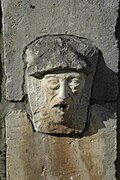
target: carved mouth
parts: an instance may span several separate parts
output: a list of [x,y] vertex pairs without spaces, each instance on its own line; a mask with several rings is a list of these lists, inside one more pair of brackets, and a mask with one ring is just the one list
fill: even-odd
[[65,111],[69,110],[69,105],[63,104],[57,104],[52,107],[53,108],[57,108],[57,110],[65,112]]

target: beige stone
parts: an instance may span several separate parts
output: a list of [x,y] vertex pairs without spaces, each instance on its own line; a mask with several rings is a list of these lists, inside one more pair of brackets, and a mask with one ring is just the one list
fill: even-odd
[[[6,125],[7,129],[6,136],[7,141],[6,142],[7,146],[6,157],[6,166],[7,180],[66,180],[70,179],[81,180],[104,180],[108,179],[110,180],[114,180],[115,169],[114,162],[116,158],[116,131],[115,127],[116,125],[116,121],[114,115],[113,110],[110,111],[109,106],[93,106],[91,110],[92,115],[91,118],[91,127],[88,134],[86,134],[83,138],[61,137],[47,135],[36,132],[33,132],[32,125],[28,119],[25,113],[20,110],[9,113],[6,118]],[[109,117],[111,115],[112,119]]]
[[30,110],[32,115],[31,119],[33,123],[35,130],[40,132],[54,134],[76,134],[81,133],[85,130],[87,116],[88,112],[89,100],[91,96],[91,89],[93,82],[94,77],[99,56],[98,50],[95,47],[90,40],[74,36],[66,35],[47,35],[49,36],[42,37],[36,40],[29,45],[25,49],[25,61],[27,62],[26,77],[26,83],[29,103],[30,105]]

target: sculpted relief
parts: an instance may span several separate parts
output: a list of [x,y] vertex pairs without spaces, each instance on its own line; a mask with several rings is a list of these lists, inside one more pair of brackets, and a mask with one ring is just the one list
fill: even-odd
[[86,39],[68,35],[55,35],[51,36],[45,36],[40,38],[36,40],[26,47],[25,54],[25,59],[27,64],[26,73],[26,79],[28,99],[30,108],[31,115],[31,119],[35,130],[42,133],[55,134],[78,134],[83,132],[86,126],[88,119],[88,114],[89,102],[91,95],[92,91],[92,87],[95,73],[98,59],[98,51],[90,41]]

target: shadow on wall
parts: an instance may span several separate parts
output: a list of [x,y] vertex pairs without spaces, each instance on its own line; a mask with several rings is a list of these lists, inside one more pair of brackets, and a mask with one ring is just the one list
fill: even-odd
[[119,70],[118,74],[119,86],[118,94],[117,103],[117,152],[116,167],[116,176],[117,180],[119,180],[120,178],[120,0],[119,2],[118,17],[117,19],[115,33],[116,38],[118,41],[119,58],[118,68]]
[[106,127],[105,122],[110,120],[111,119],[115,119],[116,108],[116,104],[118,91],[118,79],[117,74],[116,74],[110,69],[106,66],[102,53],[100,53],[100,57],[97,69],[96,75],[95,75],[93,87],[92,94],[90,101],[89,109],[89,113],[88,118],[90,119],[86,122],[90,122],[91,123],[85,125],[88,126],[83,133],[84,136],[89,136],[97,133],[99,129],[105,128]]
[[[1,8],[0,9],[0,41],[1,39],[0,46],[0,101],[1,103],[2,96],[1,83],[2,85],[3,74],[1,73],[3,73],[2,69],[2,65],[1,56],[2,49],[1,45],[2,47],[1,41],[2,43],[2,12]],[[0,2],[0,7],[1,7],[1,0]]]
[[97,69],[96,74],[94,80],[93,88],[92,90],[92,94],[90,102],[89,112],[90,124],[88,128],[88,131],[85,132],[85,135],[91,135],[97,133],[99,129],[107,127],[105,125],[105,121],[107,121],[111,119],[115,119],[116,108],[116,104],[118,91],[118,79],[117,74],[107,67],[104,60],[103,54],[100,51],[100,55]]

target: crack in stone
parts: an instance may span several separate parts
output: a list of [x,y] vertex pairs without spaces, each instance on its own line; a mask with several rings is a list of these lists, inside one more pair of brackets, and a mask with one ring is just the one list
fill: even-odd
[[41,176],[44,176],[45,172],[46,168],[47,170],[46,166],[43,165],[42,167]]

